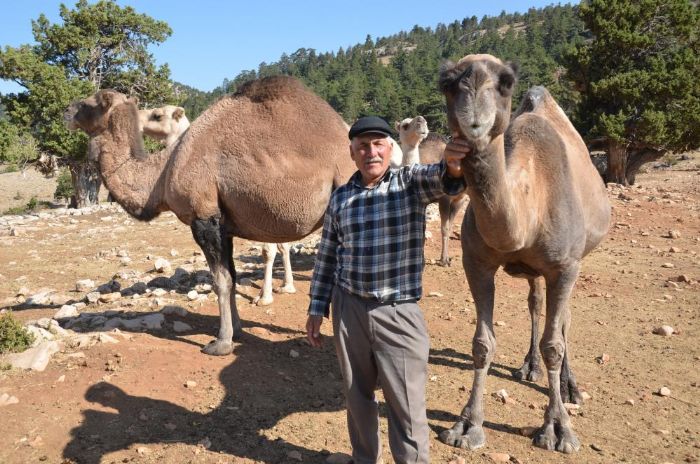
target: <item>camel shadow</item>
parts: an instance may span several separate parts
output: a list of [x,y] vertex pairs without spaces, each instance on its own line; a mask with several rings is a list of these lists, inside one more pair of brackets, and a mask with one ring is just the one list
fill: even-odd
[[[211,451],[267,463],[274,463],[289,460],[289,454],[294,451],[300,453],[304,462],[324,462],[328,451],[311,449],[303,443],[291,443],[275,437],[274,427],[285,418],[296,413],[335,412],[345,407],[340,376],[332,344],[327,342],[321,350],[305,346],[297,339],[271,341],[246,333],[242,344],[235,346],[235,360],[221,371],[219,379],[225,390],[225,394],[216,407],[206,412],[198,412],[162,399],[131,395],[117,386],[103,382],[89,388],[84,397],[88,400],[116,410],[112,412],[85,410],[80,424],[71,431],[72,438],[63,451],[63,457],[81,464],[98,464],[107,453],[129,449],[135,445],[182,443],[192,445],[203,443]],[[297,359],[291,358],[289,352],[293,349],[301,354]],[[271,327],[279,332],[285,328]],[[203,384],[197,388],[208,388]]]

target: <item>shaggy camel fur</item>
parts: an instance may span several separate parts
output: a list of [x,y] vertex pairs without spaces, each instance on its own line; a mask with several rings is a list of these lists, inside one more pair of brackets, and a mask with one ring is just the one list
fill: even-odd
[[233,339],[243,333],[235,301],[235,268],[233,264],[233,235],[250,240],[275,243],[299,240],[320,227],[333,188],[345,182],[356,169],[348,153],[347,133],[343,120],[328,104],[295,79],[282,75],[246,83],[236,94],[222,98],[203,113],[177,143],[156,154],[146,155],[140,133],[136,102],[115,91],[105,90],[72,105],[65,114],[70,127],[84,129],[99,156],[99,167],[105,185],[128,213],[138,219],[148,221],[167,209],[173,211],[181,221],[191,227],[194,238],[205,254],[214,279],[220,312],[219,336],[202,350],[207,354],[224,355],[233,352]]
[[[403,151],[402,165],[408,165],[420,163],[429,164],[438,162],[442,159],[444,150],[446,146],[446,140],[441,135],[429,132],[427,122],[421,115],[414,118],[407,118],[400,122],[395,122],[395,129],[399,134],[400,145]],[[466,192],[453,196],[443,196],[438,201],[441,223],[441,236],[442,240],[441,257],[437,264],[444,266],[450,266],[449,249],[449,237],[455,217],[467,201]]]
[[190,124],[183,107],[170,105],[156,108],[139,110],[139,122],[143,133],[157,140],[164,142],[166,146],[171,145],[189,128]]
[[572,429],[564,402],[581,401],[574,377],[568,365],[567,337],[570,324],[568,301],[579,271],[581,260],[603,239],[609,227],[610,207],[605,187],[591,162],[587,149],[579,134],[545,88],[535,86],[527,94],[511,122],[511,97],[516,81],[515,68],[490,55],[468,55],[456,64],[447,63],[441,72],[440,85],[447,101],[448,123],[453,135],[467,141],[473,150],[462,162],[470,202],[462,226],[463,265],[477,311],[477,325],[472,347],[474,379],[470,398],[454,426],[440,434],[440,439],[447,444],[473,449],[485,445],[483,399],[485,378],[496,348],[493,326],[494,276],[500,265],[511,276],[528,278],[530,289],[528,304],[532,320],[531,349],[516,377],[533,380],[540,376],[537,342],[537,322],[546,290],[546,315],[544,332],[539,347],[546,366],[549,385],[549,404],[544,415],[544,424],[534,435],[533,444],[546,449],[570,453],[579,449],[580,443]]

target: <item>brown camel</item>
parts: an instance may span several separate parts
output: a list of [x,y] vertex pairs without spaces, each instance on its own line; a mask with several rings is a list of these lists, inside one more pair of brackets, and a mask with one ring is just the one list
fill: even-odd
[[222,98],[203,113],[177,143],[156,154],[146,155],[139,129],[137,102],[115,91],[105,90],[72,105],[65,114],[70,127],[83,129],[91,138],[90,143],[99,155],[99,167],[104,182],[119,204],[135,218],[147,221],[168,210],[173,211],[182,222],[190,226],[195,240],[205,254],[214,279],[220,312],[219,336],[202,350],[207,354],[224,355],[232,352],[232,340],[243,332],[235,301],[235,270],[232,257],[234,236],[257,241],[276,243],[298,240],[320,227],[331,192],[335,186],[342,184],[356,170],[348,154],[347,132],[343,120],[328,104],[292,77],[277,76],[250,82],[233,95]]
[[185,113],[184,108],[172,105],[164,105],[166,106],[156,108],[139,110],[139,120],[142,131],[147,135],[168,145],[172,145],[189,128],[190,123]]
[[[447,140],[442,136],[434,132],[429,132],[426,119],[421,116],[413,118],[407,118],[395,124],[395,128],[399,135],[400,145],[403,152],[402,165],[409,165],[418,163],[427,164],[437,163],[442,159]],[[449,238],[455,217],[467,201],[468,197],[465,192],[458,195],[441,197],[438,202],[441,224],[441,236],[442,240],[441,257],[437,264],[444,266],[450,266],[449,247]]]
[[528,92],[514,118],[510,120],[512,92],[516,81],[515,68],[490,55],[468,55],[457,63],[447,63],[441,72],[440,85],[447,101],[448,123],[453,135],[467,141],[473,150],[462,162],[470,201],[462,226],[463,265],[477,311],[477,325],[472,345],[474,380],[470,398],[454,426],[440,434],[440,439],[447,444],[473,449],[484,445],[483,414],[484,382],[497,345],[493,329],[494,275],[501,265],[509,275],[528,279],[530,286],[528,304],[532,320],[532,333],[530,350],[517,377],[533,380],[540,375],[537,346],[537,324],[546,286],[546,316],[544,332],[539,347],[546,366],[549,385],[549,403],[544,416],[544,425],[534,434],[533,443],[540,447],[570,453],[579,449],[580,443],[572,429],[564,402],[578,401],[580,396],[568,364],[567,336],[570,323],[568,301],[579,271],[581,260],[603,239],[609,227],[610,207],[605,188],[591,161],[586,147],[579,134],[545,88],[536,86]]
[[[184,108],[171,105],[156,108],[139,110],[139,116],[140,126],[143,133],[155,139],[163,142],[168,146],[176,142],[179,138],[189,127],[190,123],[185,114]],[[296,293],[294,285],[289,252],[290,248],[289,243],[274,244],[270,243],[263,243],[262,252],[265,269],[263,283],[259,293],[252,301],[259,306],[273,304],[272,283],[274,262],[278,249],[281,254],[284,268],[284,278],[283,285],[275,290],[280,293]]]

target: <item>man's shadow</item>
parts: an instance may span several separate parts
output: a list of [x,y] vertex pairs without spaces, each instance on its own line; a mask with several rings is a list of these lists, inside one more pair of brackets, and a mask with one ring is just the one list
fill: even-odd
[[[271,341],[246,333],[234,350],[235,360],[221,371],[219,379],[226,391],[224,399],[212,411],[200,413],[164,400],[135,396],[110,383],[103,382],[90,387],[85,396],[87,400],[117,410],[113,412],[86,410],[80,425],[71,431],[72,438],[64,450],[63,456],[81,464],[98,464],[107,453],[131,448],[135,444],[163,444],[182,443],[194,445],[207,440],[211,443],[209,450],[261,462],[275,463],[289,459],[288,454],[293,451],[300,452],[304,462],[324,462],[326,457],[318,450],[309,449],[302,445],[269,438],[264,434],[286,417],[295,413],[337,411],[345,407],[341,381],[332,344],[328,339],[322,349],[314,349],[301,343],[299,338],[280,341]],[[289,357],[292,349],[301,354],[298,358]],[[284,329],[271,326],[271,330]]]

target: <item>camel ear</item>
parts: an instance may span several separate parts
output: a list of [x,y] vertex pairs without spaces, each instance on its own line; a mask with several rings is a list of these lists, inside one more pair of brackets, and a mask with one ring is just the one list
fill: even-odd
[[499,72],[498,77],[498,90],[501,95],[505,97],[511,97],[513,90],[516,80],[516,76],[514,71],[509,65]]
[[453,62],[448,60],[440,66],[439,83],[439,88],[443,93],[447,93],[450,89],[458,77],[462,73],[457,69],[457,65]]
[[185,115],[185,111],[184,108],[180,107],[178,107],[174,110],[173,115],[173,120],[174,118],[177,122],[178,121]]
[[400,132],[400,123],[399,121],[395,121],[394,126],[394,128],[396,132]]
[[139,100],[137,96],[132,96],[134,97],[130,97],[128,100],[132,102],[137,106],[138,106],[139,102]]

